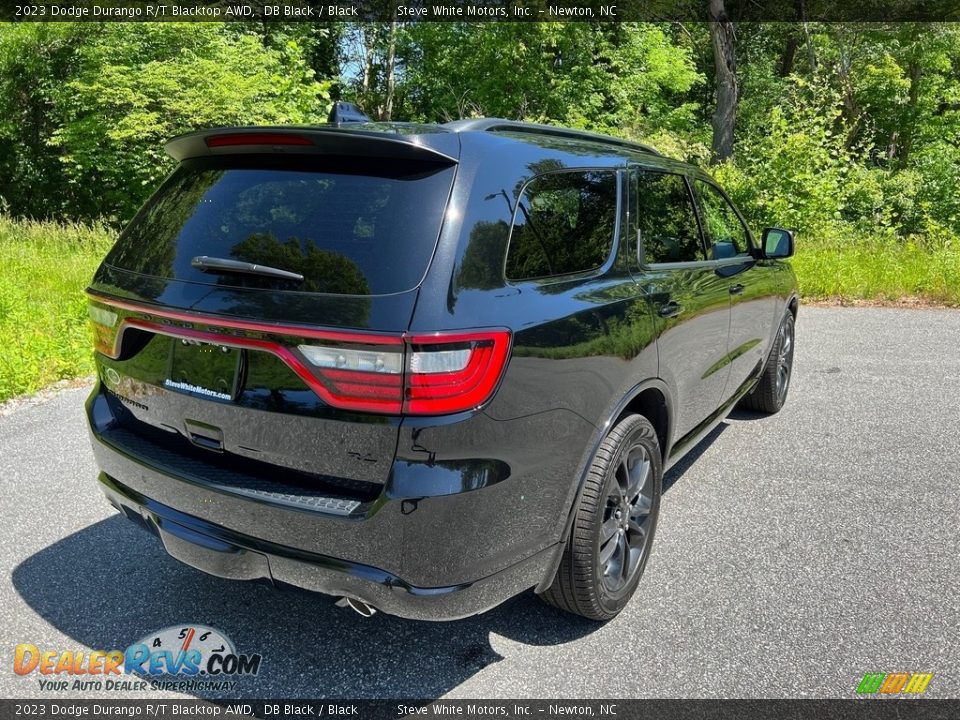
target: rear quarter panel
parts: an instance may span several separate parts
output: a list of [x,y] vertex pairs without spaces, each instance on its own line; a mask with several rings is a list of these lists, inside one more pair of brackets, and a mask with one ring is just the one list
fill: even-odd
[[397,455],[451,461],[468,457],[494,457],[509,465],[510,491],[504,493],[502,512],[516,519],[517,536],[500,539],[527,553],[559,541],[581,475],[616,406],[641,379],[657,377],[656,323],[648,302],[618,254],[599,275],[566,280],[507,282],[502,270],[515,202],[525,182],[546,169],[622,167],[624,160],[575,153],[561,141],[549,149],[493,137],[476,138],[466,134],[462,142],[461,165],[437,254],[423,285],[411,329],[417,331],[508,326],[513,332],[512,356],[496,396],[482,411],[483,421],[403,419]]

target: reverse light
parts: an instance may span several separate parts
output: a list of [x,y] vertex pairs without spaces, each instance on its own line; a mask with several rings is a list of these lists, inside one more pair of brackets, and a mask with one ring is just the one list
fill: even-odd
[[88,308],[88,313],[92,326],[94,338],[94,346],[96,351],[111,357],[115,357],[115,342],[116,344],[118,314],[99,305],[89,303]]
[[468,348],[456,350],[443,350],[412,352],[409,364],[410,372],[416,374],[425,374],[455,372],[463,370],[468,364],[472,351]]
[[378,352],[336,348],[312,345],[299,345],[298,348],[312,365],[321,368],[332,368],[367,372],[397,374],[401,373],[403,369],[403,352]]

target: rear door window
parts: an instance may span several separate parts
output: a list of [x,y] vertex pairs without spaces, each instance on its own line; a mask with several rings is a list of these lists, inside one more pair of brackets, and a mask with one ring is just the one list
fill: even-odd
[[[174,173],[124,231],[105,262],[114,267],[152,276],[220,285],[295,290],[320,293],[374,295],[395,293],[414,288],[424,275],[436,245],[453,177],[453,167],[404,162],[311,160],[311,166],[295,162],[219,159],[186,162]],[[269,266],[304,275],[302,282],[238,273],[209,273],[191,266],[192,258],[203,255]]]
[[603,266],[610,256],[614,246],[617,212],[617,175],[615,171],[601,170],[579,170],[547,173],[536,177],[527,183],[518,200],[506,261],[505,274],[510,281],[555,277],[594,271]]

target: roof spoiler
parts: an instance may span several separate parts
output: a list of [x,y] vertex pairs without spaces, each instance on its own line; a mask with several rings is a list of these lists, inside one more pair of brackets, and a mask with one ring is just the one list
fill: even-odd
[[456,164],[457,158],[420,142],[413,137],[379,132],[356,130],[352,128],[279,126],[281,127],[225,127],[206,130],[178,136],[168,141],[165,146],[166,152],[176,160],[227,155],[275,154],[318,155],[330,155],[428,161],[446,164]]

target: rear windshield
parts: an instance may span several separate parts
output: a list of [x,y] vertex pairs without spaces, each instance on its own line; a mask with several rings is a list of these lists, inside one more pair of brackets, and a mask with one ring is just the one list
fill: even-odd
[[[358,169],[356,160],[310,159],[311,164],[270,161],[213,159],[186,162],[169,178],[125,230],[105,261],[113,267],[153,276],[226,286],[255,287],[335,294],[368,295],[396,293],[415,287],[423,277],[435,247],[455,170],[449,166],[366,159]],[[303,282],[237,272],[193,268],[191,261],[198,255],[250,263],[302,274]]]

